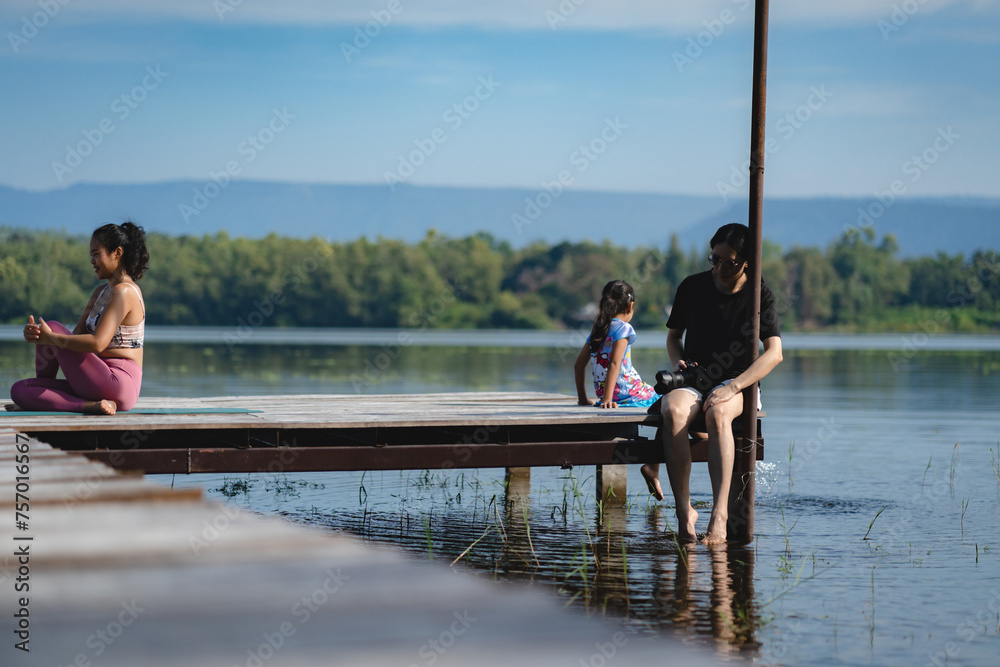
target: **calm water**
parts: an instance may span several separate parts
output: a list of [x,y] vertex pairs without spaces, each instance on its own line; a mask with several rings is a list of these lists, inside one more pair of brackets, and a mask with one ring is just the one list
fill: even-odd
[[[167,477],[163,481],[204,486],[210,495],[333,531],[355,534],[368,542],[470,570],[487,579],[527,581],[546,588],[588,614],[605,614],[644,634],[671,634],[716,648],[720,655],[750,658],[762,664],[994,665],[1000,661],[1000,355],[996,339],[887,337],[789,337],[785,362],[764,382],[766,460],[758,465],[756,540],[748,547],[678,549],[666,530],[675,525],[672,507],[651,501],[636,469],[630,471],[628,505],[601,514],[594,500],[593,468],[533,469],[529,488],[505,488],[502,470]],[[396,331],[370,345],[353,345],[346,337],[320,345],[242,345],[152,342],[146,350],[144,396],[500,390],[537,390],[573,394],[571,365],[578,345],[571,333],[526,339],[533,347],[501,347],[508,335],[451,334],[451,338],[400,342]],[[0,381],[6,386],[30,369],[30,352],[24,343],[0,342]],[[658,345],[647,341],[633,353],[638,371],[649,380],[665,358]],[[706,466],[695,464],[693,498],[702,504],[711,502]]]

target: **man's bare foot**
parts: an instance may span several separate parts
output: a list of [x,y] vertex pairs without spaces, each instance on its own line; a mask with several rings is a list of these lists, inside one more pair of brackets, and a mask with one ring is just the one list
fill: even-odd
[[702,543],[707,545],[716,544],[725,544],[727,541],[727,527],[728,517],[719,517],[713,512],[708,528],[708,531],[701,540]]
[[6,403],[3,408],[7,411],[23,411],[20,407],[13,403]]
[[87,401],[84,403],[83,410],[84,414],[111,415],[116,414],[117,406],[115,402],[111,400],[103,399],[100,401]]
[[677,532],[677,538],[679,542],[697,542],[698,540],[695,528],[698,516],[697,511],[690,507],[687,517],[683,517],[679,511],[678,514],[679,528]]
[[648,464],[643,464],[640,469],[641,474],[645,481],[650,494],[658,501],[662,501],[664,497],[662,491],[658,477],[658,471],[656,471]]

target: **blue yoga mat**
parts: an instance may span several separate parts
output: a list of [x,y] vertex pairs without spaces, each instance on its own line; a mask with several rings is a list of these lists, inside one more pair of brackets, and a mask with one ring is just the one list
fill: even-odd
[[[262,410],[253,410],[241,408],[209,408],[138,408],[127,411],[120,411],[116,414],[130,415],[135,414],[241,414],[260,413]],[[82,415],[82,413],[53,411],[12,411],[0,410],[0,416],[27,416],[58,415],[67,416]]]

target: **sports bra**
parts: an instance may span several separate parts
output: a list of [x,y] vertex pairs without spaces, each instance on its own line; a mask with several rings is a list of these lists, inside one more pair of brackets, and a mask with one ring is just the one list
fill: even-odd
[[[120,325],[109,343],[105,349],[139,349],[143,347],[144,339],[144,325],[145,319],[144,304],[141,294],[136,286],[132,283],[125,283],[134,289],[139,297],[143,310],[143,319],[138,325]],[[110,299],[111,294],[107,284],[98,297],[85,323],[87,333],[94,334],[101,316]]]

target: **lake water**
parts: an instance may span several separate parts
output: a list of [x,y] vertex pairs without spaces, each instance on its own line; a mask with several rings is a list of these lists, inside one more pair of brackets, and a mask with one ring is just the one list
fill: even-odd
[[[676,525],[671,506],[650,499],[635,467],[630,472],[627,506],[601,513],[594,499],[594,468],[533,469],[529,488],[505,488],[502,470],[161,477],[166,484],[203,486],[210,496],[411,553],[413,557],[459,566],[490,580],[526,582],[549,589],[571,607],[620,620],[631,632],[669,634],[712,647],[721,656],[765,664],[996,665],[1000,652],[1000,337],[904,336],[789,336],[784,361],[764,382],[766,460],[758,464],[755,541],[746,547],[679,549],[665,530]],[[576,333],[464,332],[256,332],[237,346],[226,331],[150,330],[144,370],[143,396],[196,396],[308,393],[378,393],[524,389],[574,394],[571,365],[581,341]],[[0,383],[7,386],[30,370],[30,348],[9,338],[0,344]],[[646,380],[666,363],[660,334],[643,337],[632,357]],[[712,497],[706,468],[695,463],[692,499],[707,506]],[[521,493],[525,501],[506,502]]]

